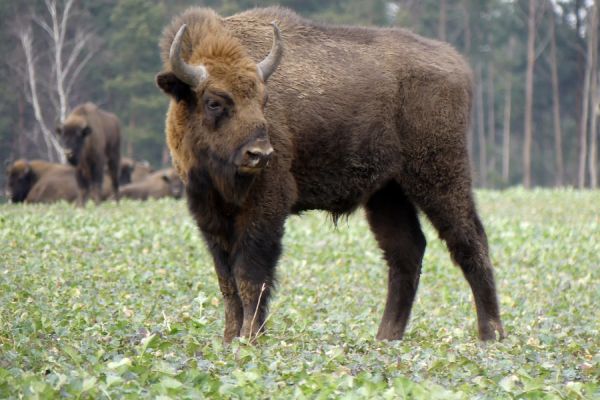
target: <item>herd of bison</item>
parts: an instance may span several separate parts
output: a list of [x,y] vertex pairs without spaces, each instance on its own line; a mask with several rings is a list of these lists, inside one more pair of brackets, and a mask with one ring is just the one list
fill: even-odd
[[7,197],[14,203],[50,203],[63,200],[81,205],[91,197],[96,203],[104,200],[126,198],[142,200],[167,197],[181,198],[183,191],[183,184],[173,168],[167,168],[154,171],[148,162],[134,160],[120,155],[121,138],[118,118],[113,114],[102,110],[92,103],[86,103],[76,107],[63,123],[57,127],[56,132],[60,139],[68,164],[53,163],[41,160],[29,160],[21,159],[7,163]]

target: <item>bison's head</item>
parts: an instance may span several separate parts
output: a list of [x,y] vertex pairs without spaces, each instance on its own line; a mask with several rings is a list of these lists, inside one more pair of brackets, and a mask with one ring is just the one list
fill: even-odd
[[135,164],[135,162],[131,159],[126,157],[122,157],[121,159],[119,171],[119,185],[124,185],[132,182],[132,174]]
[[56,132],[60,139],[67,160],[71,165],[76,166],[78,165],[86,138],[90,135],[92,131],[85,120],[79,117],[69,117],[64,124],[57,126]]
[[11,202],[23,202],[26,198],[35,181],[35,175],[28,161],[20,159],[9,165],[6,171],[7,179],[7,187],[6,196],[9,198]]
[[[157,75],[157,85],[172,98],[167,123],[167,135],[178,139],[170,145],[174,160],[184,178],[194,164],[181,167],[182,161],[177,159],[179,150],[190,153],[187,157],[195,159],[190,164],[204,163],[215,185],[225,197],[237,197],[236,192],[227,196],[227,191],[235,191],[236,182],[247,181],[261,172],[268,164],[274,150],[270,141],[264,110],[267,100],[266,81],[279,65],[283,51],[279,28],[273,23],[274,38],[271,50],[264,60],[256,64],[248,57],[240,44],[233,38],[224,33],[225,37],[209,42],[208,49],[192,49],[193,37],[184,42],[186,25],[181,26],[171,43],[168,64],[171,70]],[[182,46],[186,48],[187,62],[182,58]]]

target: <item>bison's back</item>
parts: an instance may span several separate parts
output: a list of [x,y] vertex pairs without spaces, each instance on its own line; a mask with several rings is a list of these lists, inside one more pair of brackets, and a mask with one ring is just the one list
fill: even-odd
[[471,100],[471,71],[464,59],[450,46],[441,42],[424,38],[402,29],[324,26],[310,22],[285,9],[274,7],[248,11],[225,19],[224,23],[244,45],[254,60],[261,60],[269,51],[271,44],[271,21],[275,21],[281,28],[285,49],[281,64],[267,83],[270,99],[266,114],[274,135],[281,131],[292,137],[295,149],[292,168],[300,193],[297,209],[322,208],[326,205],[331,212],[346,212],[365,200],[367,196],[384,182],[399,176],[407,162],[414,163],[416,158],[425,158],[432,148],[444,153],[446,146],[464,147]]
[[76,201],[78,196],[78,188],[76,178],[75,169],[69,166],[63,165],[56,165],[40,178],[32,188],[26,199],[26,203],[50,203],[63,200],[70,202]]

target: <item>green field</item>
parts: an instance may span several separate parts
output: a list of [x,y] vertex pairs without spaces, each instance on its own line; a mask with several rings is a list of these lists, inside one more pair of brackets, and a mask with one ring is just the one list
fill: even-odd
[[475,312],[470,291],[459,269],[453,266],[445,248],[429,225],[425,224],[428,242],[420,288],[405,339],[400,342],[376,342],[374,338],[385,302],[386,268],[361,211],[335,229],[326,214],[311,213],[288,219],[284,253],[278,268],[278,289],[273,298],[267,332],[255,346],[236,340],[229,348],[222,345],[223,308],[212,263],[183,202],[165,200],[143,203],[125,201],[78,209],[66,204],[49,206],[0,205],[0,398],[260,398],[412,398],[419,399],[526,398],[600,398],[600,192],[538,190],[530,192],[515,189],[503,192],[478,192],[478,203],[487,230],[496,272],[507,339],[484,345],[476,340]]

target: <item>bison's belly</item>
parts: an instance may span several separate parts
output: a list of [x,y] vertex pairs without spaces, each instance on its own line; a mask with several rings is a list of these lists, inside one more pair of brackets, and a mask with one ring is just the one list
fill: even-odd
[[350,168],[339,170],[327,170],[318,168],[307,174],[301,173],[296,169],[295,177],[298,190],[298,198],[292,209],[295,213],[307,210],[318,209],[327,211],[337,214],[349,214],[366,201],[375,190],[381,186],[383,181],[387,180],[383,174],[370,168]]

